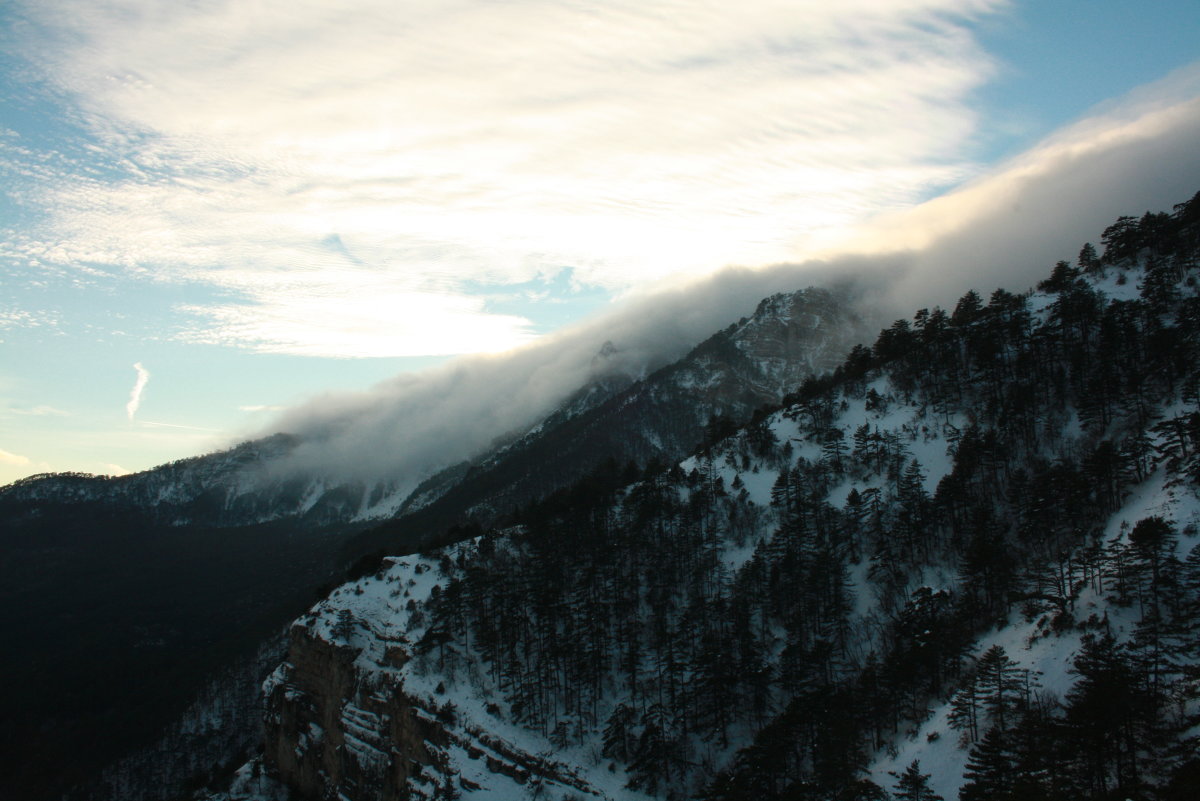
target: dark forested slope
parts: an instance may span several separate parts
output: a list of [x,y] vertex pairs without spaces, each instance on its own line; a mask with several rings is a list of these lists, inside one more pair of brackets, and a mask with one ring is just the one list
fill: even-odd
[[[924,309],[890,326],[824,377],[807,380],[779,406],[711,435],[702,450],[679,463],[642,469],[611,462],[456,545],[418,558],[381,560],[375,572],[341,588],[293,626],[293,649],[269,686],[266,771],[287,786],[354,799],[515,792],[724,799],[837,798],[1089,799],[1194,797],[1198,767],[1200,651],[1200,317],[1200,196],[1169,213],[1122,219],[1103,233],[1103,258],[1086,245],[1076,265],[1061,261],[1034,292],[967,293],[952,310]],[[372,713],[386,696],[429,713],[422,751],[404,751],[408,729]],[[474,756],[497,736],[528,757],[520,771]],[[345,654],[341,684],[322,683],[310,670],[317,653]],[[234,796],[266,792],[260,782],[235,784]]]

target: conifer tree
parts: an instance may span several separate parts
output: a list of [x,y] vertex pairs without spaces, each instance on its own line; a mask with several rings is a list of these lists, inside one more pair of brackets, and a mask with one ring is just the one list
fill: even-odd
[[1004,733],[996,726],[987,731],[982,740],[971,749],[964,774],[965,782],[959,793],[959,801],[1009,801],[1012,797],[1012,758]]
[[924,774],[920,772],[919,760],[914,760],[902,774],[891,773],[897,780],[894,790],[895,801],[945,801],[942,797],[931,790],[929,786],[930,774]]

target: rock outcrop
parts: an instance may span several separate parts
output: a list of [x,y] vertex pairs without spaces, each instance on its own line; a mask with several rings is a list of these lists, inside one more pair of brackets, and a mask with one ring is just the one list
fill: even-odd
[[[487,789],[502,797],[540,786],[583,797],[603,795],[565,764],[534,753],[488,730],[497,721],[475,722],[467,710],[459,710],[449,696],[429,692],[411,672],[412,644],[380,617],[398,612],[389,605],[393,588],[433,573],[428,563],[388,561],[380,575],[360,582],[366,593],[344,592],[340,600],[322,603],[291,627],[287,658],[265,682],[264,762],[267,774],[297,797],[313,801],[402,801],[459,797],[460,792]],[[358,602],[356,615],[339,604]]]
[[[355,664],[360,652],[350,646],[326,641],[301,624],[292,627],[288,658],[268,681],[265,732],[265,758],[268,768],[277,773],[281,780],[306,798],[344,797],[393,801],[410,798],[409,781],[443,762],[439,748],[450,744],[447,732],[433,714],[405,692],[400,678],[391,672],[364,672]],[[408,656],[399,646],[388,646],[387,661],[399,668]]]

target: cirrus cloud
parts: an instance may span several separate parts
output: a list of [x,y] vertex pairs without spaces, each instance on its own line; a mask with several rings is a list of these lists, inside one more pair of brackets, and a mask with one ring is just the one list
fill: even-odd
[[86,169],[86,157],[57,167],[43,159],[28,200],[48,215],[42,228],[14,238],[8,248],[42,265],[94,265],[148,281],[193,282],[225,292],[227,301],[180,306],[195,322],[181,337],[269,351],[329,356],[406,355],[505,349],[531,339],[534,326],[518,315],[494,313],[466,285],[522,283],[571,267],[576,281],[617,291],[680,274],[708,273],[727,264],[794,260],[833,230],[924,198],[976,171],[967,154],[978,122],[967,100],[993,68],[971,33],[972,23],[1007,6],[1000,0],[848,0],[839,4],[767,0],[748,6],[709,2],[493,3],[469,0],[448,4],[362,0],[347,4],[269,0],[259,3],[40,0],[21,4],[15,39],[40,72],[73,106],[107,169]]

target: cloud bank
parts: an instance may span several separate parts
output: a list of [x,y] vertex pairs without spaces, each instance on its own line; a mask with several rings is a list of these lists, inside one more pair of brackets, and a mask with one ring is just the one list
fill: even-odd
[[1046,276],[1057,259],[1073,259],[1083,241],[1098,241],[1100,232],[1119,215],[1166,209],[1193,196],[1200,185],[1200,71],[1192,68],[1144,90],[1064,130],[1003,167],[956,192],[899,215],[883,217],[861,231],[862,253],[754,269],[730,268],[689,284],[644,291],[587,323],[504,355],[465,357],[426,373],[401,375],[365,393],[328,395],[287,413],[269,428],[301,434],[306,439],[287,467],[320,470],[355,479],[406,478],[411,484],[433,469],[475,456],[501,435],[528,427],[594,374],[593,357],[607,340],[618,346],[620,368],[637,375],[677,358],[700,340],[750,312],[769,293],[843,281],[855,282],[865,312],[886,324],[894,316],[909,316],[917,306],[950,305],[968,288],[1024,290]]
[[1173,204],[1189,200],[1200,188],[1200,81],[1199,62],[1100,107],[1083,119],[1060,130],[1019,157],[955,191],[906,211],[882,215],[857,233],[861,253],[912,253],[912,267],[894,277],[889,295],[903,309],[930,302],[948,303],[970,287],[1024,289],[1047,275],[1051,264],[1060,259],[1074,260],[1085,240],[1099,245],[1100,233],[1120,215],[1140,215],[1146,211],[1170,211]]
[[25,201],[46,214],[43,226],[7,237],[9,255],[49,269],[198,285],[219,292],[216,300],[183,304],[176,310],[191,320],[177,335],[191,341],[314,356],[402,356],[502,350],[533,339],[535,324],[520,313],[497,313],[469,287],[534,282],[571,267],[575,281],[620,292],[677,275],[704,274],[731,264],[795,260],[836,230],[884,210],[906,206],[979,170],[968,155],[979,123],[968,98],[994,70],[971,29],[1008,6],[1003,0],[804,1],[606,0],[588,4],[467,0],[446,4],[390,0],[167,3],[151,0],[17,0],[9,39],[94,140],[83,153],[43,152],[15,143],[9,166],[31,178]]

